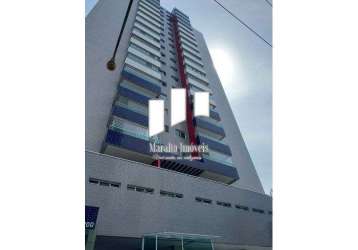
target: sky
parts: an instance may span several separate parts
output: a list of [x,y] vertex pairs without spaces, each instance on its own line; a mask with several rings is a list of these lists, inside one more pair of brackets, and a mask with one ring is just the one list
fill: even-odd
[[[272,49],[226,12],[216,3],[212,0],[161,0],[161,5],[169,11],[175,7],[188,15],[192,26],[203,34],[215,66],[241,132],[256,169],[265,191],[268,195],[272,187]],[[241,19],[268,41],[272,45],[272,7],[264,0],[219,0],[219,2]],[[86,0],[86,15],[92,8],[98,0]]]

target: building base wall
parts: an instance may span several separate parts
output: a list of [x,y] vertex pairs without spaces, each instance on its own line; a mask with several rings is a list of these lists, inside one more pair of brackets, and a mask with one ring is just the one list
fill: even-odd
[[[99,207],[96,229],[97,235],[102,235],[108,237],[114,237],[119,236],[123,237],[140,238],[145,234],[161,232],[172,232],[221,236],[214,242],[237,245],[272,246],[272,216],[267,212],[272,210],[272,200],[269,196],[196,177],[154,167],[147,165],[93,152],[86,152],[86,205]],[[183,195],[182,199],[161,195],[159,191],[167,191]],[[146,188],[153,189],[153,192],[135,191],[127,185],[133,185]],[[211,204],[196,201],[197,196],[212,200]],[[237,203],[249,207],[249,211],[236,208]],[[230,203],[232,207],[225,207],[217,204],[218,201]],[[252,208],[262,209],[264,214],[253,212]],[[96,183],[88,182],[97,179]],[[96,241],[102,242],[99,237]]]

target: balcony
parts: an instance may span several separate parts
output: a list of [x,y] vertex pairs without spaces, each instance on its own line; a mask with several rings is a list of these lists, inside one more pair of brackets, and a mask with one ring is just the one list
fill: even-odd
[[204,70],[202,65],[199,65],[193,62],[187,58],[184,57],[184,64],[185,66],[189,66],[196,69],[197,70],[203,72]]
[[161,32],[157,33],[154,31],[148,28],[144,25],[137,21],[135,21],[134,26],[135,27],[143,31],[159,41],[160,41],[160,33]]
[[192,28],[190,23],[191,22],[187,20],[182,18],[183,17],[177,16],[176,15],[178,23],[182,24],[183,26],[188,28],[190,29]]
[[183,32],[180,32],[180,29],[179,31],[179,36],[184,39],[196,45],[197,45],[196,39],[188,36]]
[[151,23],[150,23],[142,17],[138,15],[137,14],[136,19],[137,21],[142,23],[144,24],[154,31],[160,34],[161,31],[160,28],[159,28]]
[[197,47],[198,46],[193,43],[191,43],[181,37],[178,39],[180,39],[180,43],[183,44],[193,50],[197,53],[201,53],[200,52]]
[[202,63],[200,59],[198,59],[195,57],[194,57],[189,53],[185,50],[183,50],[183,54],[185,58],[186,57],[188,58],[195,63],[201,66],[202,68],[204,64]]
[[223,129],[224,128],[222,128],[218,126],[213,124],[206,121],[201,118],[194,118],[194,125],[199,128],[201,128],[205,130],[211,132],[209,133],[217,135],[214,137],[216,138],[220,138],[220,139],[225,137],[225,133]]
[[193,32],[191,27],[184,26],[181,22],[178,22],[178,26],[180,27],[188,33],[193,36],[194,36]]
[[151,36],[140,30],[136,28],[134,29],[133,29],[132,33],[138,37],[142,39],[153,46],[159,49],[160,49],[160,42],[154,40]]
[[162,23],[160,18],[160,14],[159,17],[155,15],[147,9],[141,6],[139,6],[138,10],[139,10],[145,14],[148,18],[154,20],[159,23],[161,24]]
[[118,92],[120,96],[123,96],[127,98],[143,105],[149,106],[148,105],[148,103],[151,98],[148,97],[140,94],[132,90],[122,87],[119,84],[118,88]]
[[184,43],[182,43],[181,46],[182,49],[187,51],[188,53],[193,54],[191,55],[199,60],[201,60],[201,57],[199,52],[197,52],[190,48]]
[[190,38],[192,40],[196,41],[196,39],[194,35],[195,34],[193,34],[182,28],[182,26],[178,26],[178,28],[180,35],[184,34],[185,36]]
[[149,23],[160,29],[161,27],[161,22],[158,23],[158,22],[152,19],[147,15],[143,12],[139,11],[137,12],[137,16],[139,16],[146,20],[146,24],[147,22]]
[[132,58],[127,57],[125,60],[125,62],[126,64],[131,66],[144,73],[158,80],[161,80],[161,74],[158,72],[152,69],[145,65],[144,65],[136,60],[135,60]]
[[223,182],[229,184],[240,178],[238,174],[237,169],[231,166],[227,165],[204,158],[201,160],[161,160],[161,168],[169,169],[191,175],[198,176],[202,175],[210,179],[217,181]]
[[207,160],[215,162],[215,163],[224,165],[228,166],[233,167],[233,164],[231,156],[229,157],[225,157],[227,158],[212,156],[211,153],[212,153],[211,151],[209,155],[205,154],[203,154],[203,157],[204,161]]
[[151,5],[144,1],[139,1],[139,6],[141,6],[145,8],[149,11],[155,15],[160,17],[160,12],[159,8],[157,8],[152,5]]
[[155,14],[159,15],[160,11],[158,7],[156,7],[145,1],[140,1],[140,5],[144,6],[150,10],[154,13],[157,13]]
[[135,45],[133,45],[128,48],[128,52],[129,52],[142,59],[149,63],[150,63],[158,67],[159,68],[161,67],[161,63],[159,61],[148,55],[143,53],[143,52],[139,50],[140,48],[137,49],[133,47]]
[[161,143],[158,137],[153,138],[149,139],[148,133],[148,129],[146,128],[121,119],[122,118],[113,117],[109,126],[105,140],[104,148],[103,149],[103,153],[127,159],[145,163],[150,164],[153,162],[153,159],[149,144],[150,141],[156,141],[156,143]]
[[159,1],[153,0],[140,0],[143,2],[147,3],[149,5],[153,6],[153,8],[161,9],[160,8],[160,1],[158,0]]
[[148,127],[148,116],[140,113],[138,110],[134,110],[127,106],[126,108],[124,105],[118,106],[120,105],[117,105],[113,107],[112,111],[112,115],[132,122],[143,126],[146,127]]
[[201,90],[206,91],[210,93],[212,93],[212,90],[207,85],[207,84],[202,83],[196,80],[190,76],[190,74],[187,75],[187,76],[189,84],[193,85]]
[[139,137],[129,131],[121,129],[112,129],[112,128],[107,131],[103,153],[114,156],[145,163],[149,164],[153,161],[152,156],[150,152],[149,142],[147,139]]
[[135,84],[156,94],[157,95],[159,95],[161,92],[161,87],[160,87],[157,85],[134,74],[127,71],[128,70],[123,70],[122,73],[122,77]]
[[137,36],[132,36],[130,40],[130,42],[138,46],[155,55],[159,57],[161,56],[160,51],[159,49],[154,49],[153,47],[146,45],[144,41],[140,40],[140,38],[135,37]]
[[215,111],[211,110],[210,111],[210,117],[218,121],[222,121],[221,120],[219,113]]
[[190,74],[195,77],[206,83],[206,85],[209,85],[209,82],[207,78],[205,78],[207,77],[202,75],[204,74],[201,74],[196,71],[195,71],[188,67],[185,67],[186,73]]
[[181,17],[189,21],[189,17],[178,9],[176,8],[174,8],[172,12],[173,13],[176,15]]
[[192,46],[197,47],[198,45],[196,41],[190,39],[190,40],[183,36],[181,36],[180,39],[181,42],[185,41],[183,42],[190,44]]
[[[230,184],[235,181],[239,179],[239,175],[238,174],[237,169],[232,166],[227,165],[220,162],[213,161],[207,158],[203,158],[202,160],[203,164],[204,165],[209,169],[214,169],[215,171],[214,173],[225,177],[229,177],[231,179],[226,178],[226,180],[221,182],[224,182],[228,184]],[[212,177],[206,176],[206,178],[212,179],[214,180],[221,181],[220,179],[222,178],[218,177]]]
[[198,144],[203,143],[208,145],[210,150],[214,150],[222,153],[226,155],[231,156],[232,154],[230,147],[225,144],[222,143],[215,140],[210,139],[206,137],[204,137],[200,135],[198,135],[197,138]]

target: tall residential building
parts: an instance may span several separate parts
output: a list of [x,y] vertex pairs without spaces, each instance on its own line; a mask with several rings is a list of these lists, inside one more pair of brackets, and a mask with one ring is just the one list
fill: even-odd
[[[134,0],[128,18],[117,53],[117,69],[112,72],[107,70],[106,63],[111,56],[130,0],[100,0],[86,18],[86,203],[90,220],[97,218],[86,230],[86,245],[88,249],[215,249],[272,249],[272,200],[264,192],[213,64],[203,36],[200,32],[193,28],[187,15],[176,8],[170,12],[161,7],[159,0]],[[201,160],[169,159],[156,160],[149,147],[152,142],[164,145],[173,144],[177,145],[204,144],[209,146],[209,152],[200,154]],[[153,137],[148,136],[148,102],[152,99],[162,99],[165,104],[165,131]],[[170,101],[172,88],[184,88],[186,92],[186,121],[171,127],[170,122],[171,112]],[[193,117],[193,97],[195,92],[210,92],[210,117]]]

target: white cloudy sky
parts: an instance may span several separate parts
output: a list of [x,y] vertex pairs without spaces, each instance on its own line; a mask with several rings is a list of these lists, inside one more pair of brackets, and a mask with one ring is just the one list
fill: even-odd
[[[205,38],[215,65],[221,80],[235,116],[255,166],[266,193],[269,193],[272,187],[272,51],[270,47],[259,39],[236,20],[230,16],[212,0],[161,0],[161,5],[170,11],[173,7],[177,7],[189,16],[193,27],[202,32]],[[218,0],[225,6],[243,20],[267,40],[271,43],[272,37],[272,8],[263,0]],[[97,1],[98,0],[86,0],[86,15]]]

